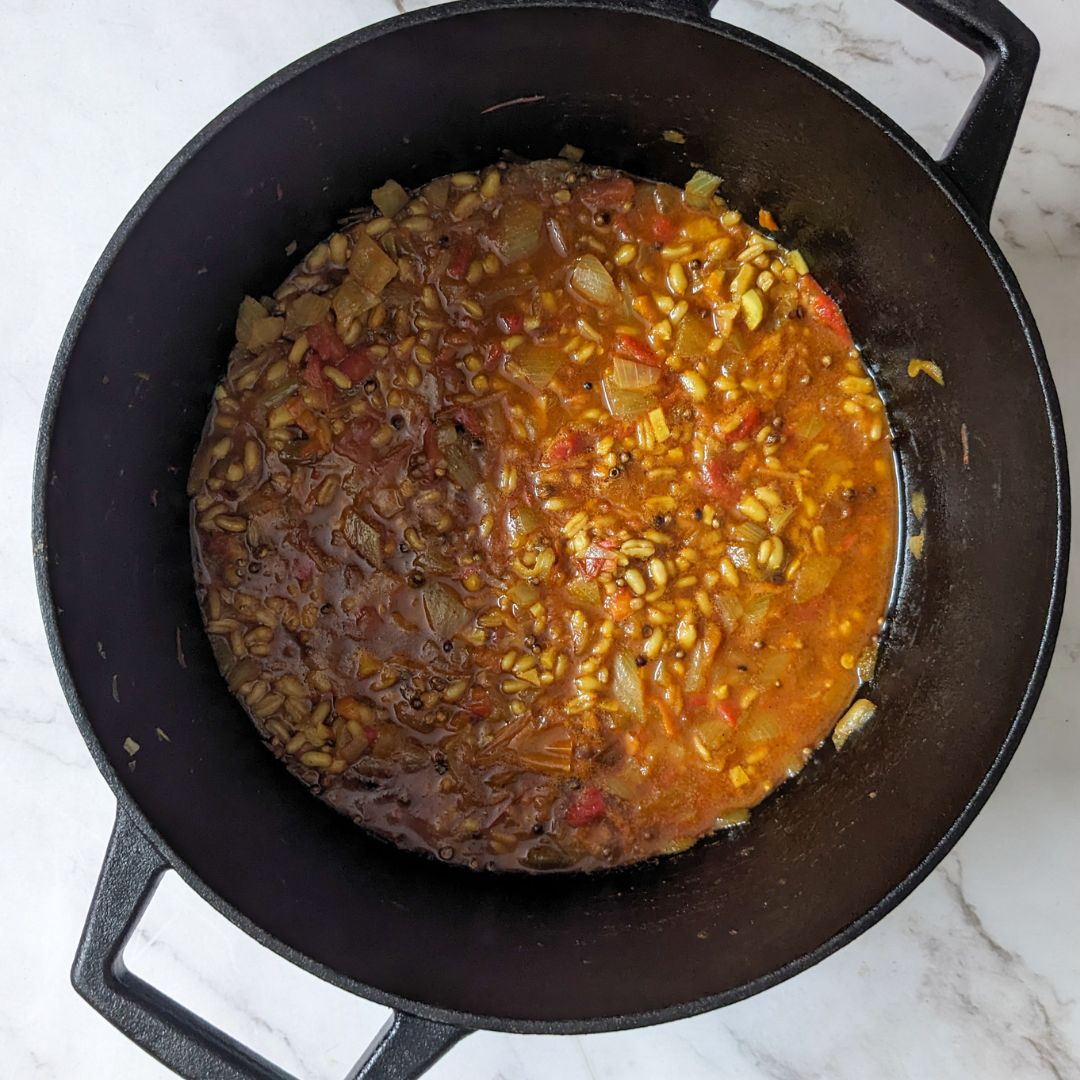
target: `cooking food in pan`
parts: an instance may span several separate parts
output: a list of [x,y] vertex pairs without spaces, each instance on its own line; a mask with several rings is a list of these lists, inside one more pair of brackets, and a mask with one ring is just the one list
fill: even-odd
[[801,767],[842,716],[839,741],[874,708],[857,694],[872,662],[890,591],[896,546],[896,484],[885,409],[837,306],[810,275],[802,254],[779,246],[767,211],[754,229],[719,198],[717,177],[698,171],[682,189],[560,159],[440,177],[413,194],[391,181],[373,193],[374,208],[356,215],[306,256],[273,295],[242,301],[226,376],[218,387],[190,479],[196,572],[205,621],[226,679],[275,753],[328,803],[395,843],[477,868],[560,870],[608,867],[679,849],[746,818],[750,809]]

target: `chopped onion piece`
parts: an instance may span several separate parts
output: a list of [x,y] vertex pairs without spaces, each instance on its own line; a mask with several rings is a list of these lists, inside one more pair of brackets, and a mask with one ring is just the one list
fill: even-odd
[[423,586],[422,593],[424,607],[427,618],[435,637],[440,641],[452,639],[470,620],[470,613],[452,588],[440,582],[433,582]]
[[876,714],[876,705],[867,699],[862,698],[856,700],[835,725],[832,735],[832,740],[836,749],[840,750],[851,736],[862,728]]
[[711,204],[711,200],[716,193],[721,183],[721,179],[717,176],[704,170],[697,170],[687,183],[685,189],[685,196],[687,204],[698,209],[707,209]]
[[349,258],[348,267],[350,275],[361,286],[377,296],[398,273],[398,263],[383,251],[379,244],[365,233],[360,233],[354,241],[354,248]]
[[251,297],[245,297],[240,306],[235,329],[237,341],[246,348],[256,351],[280,337],[285,327],[285,320],[280,317],[271,317],[260,302]]
[[743,737],[752,743],[767,742],[784,734],[784,724],[780,716],[775,712],[764,710],[754,711],[749,717],[743,719],[740,730]]
[[380,533],[352,507],[348,507],[342,516],[341,527],[344,537],[360,556],[377,569],[383,566],[383,542]]
[[672,356],[679,359],[700,357],[705,355],[709,344],[713,336],[711,324],[707,319],[688,314],[679,324]]
[[513,602],[520,608],[527,608],[539,599],[539,592],[537,588],[525,582],[518,582],[509,588],[508,594]]
[[603,306],[611,306],[619,302],[619,293],[610,274],[595,255],[587,254],[578,259],[570,275],[570,284],[580,294],[590,301]]
[[372,202],[386,218],[392,218],[409,203],[409,196],[403,187],[397,182],[391,179],[378,188],[372,191]]
[[622,390],[640,390],[652,387],[660,380],[660,369],[634,362],[616,354],[613,364],[612,380],[617,387]]
[[810,555],[804,561],[795,578],[793,593],[794,602],[800,604],[816,598],[825,592],[841,565],[841,558],[833,556]]
[[599,605],[601,601],[601,596],[599,584],[596,580],[588,580],[574,577],[567,585],[568,591],[580,602],[593,605]]
[[535,253],[541,242],[541,236],[544,225],[544,216],[542,208],[537,204],[525,201],[511,201],[506,204],[496,223],[495,232],[493,239],[500,254],[507,263],[514,263]]
[[535,386],[541,389],[546,388],[556,373],[566,360],[566,354],[560,349],[553,346],[543,346],[531,343],[526,343],[515,350],[510,367]]
[[634,660],[626,650],[620,649],[616,654],[613,664],[612,691],[613,695],[638,722],[644,722],[645,716],[644,699],[640,675]]
[[640,390],[627,390],[615,385],[613,378],[604,379],[604,394],[609,411],[614,416],[620,419],[632,420],[649,410],[653,406],[654,400],[652,396]]

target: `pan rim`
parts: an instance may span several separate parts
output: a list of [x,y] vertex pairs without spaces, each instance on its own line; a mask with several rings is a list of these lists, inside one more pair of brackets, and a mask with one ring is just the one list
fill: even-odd
[[[1000,248],[937,163],[906,132],[858,92],[801,57],[750,32],[715,20],[709,25],[683,12],[663,12],[645,0],[463,0],[377,22],[330,42],[279,70],[235,101],[194,136],[156,176],[118,226],[92,270],[65,329],[45,393],[34,464],[32,514],[32,535],[36,585],[50,653],[72,716],[95,763],[116,797],[118,814],[125,813],[186,884],[215,909],[260,944],[333,985],[387,1007],[449,1025],[519,1034],[582,1034],[629,1029],[693,1016],[748,998],[811,967],[856,938],[890,912],[924,880],[964,834],[996,786],[1026,730],[1048,672],[1063,611],[1070,533],[1069,482],[1062,414],[1045,351],[1030,308]],[[954,821],[927,854],[880,900],[820,945],[776,968],[727,991],[640,1012],[566,1020],[527,1019],[474,1014],[436,1006],[389,993],[344,974],[284,943],[216,893],[164,842],[111,765],[83,704],[64,655],[49,574],[46,511],[49,461],[54,427],[68,367],[89,311],[118,254],[147,211],[188,162],[233,121],[271,93],[324,62],[385,35],[460,17],[545,8],[603,10],[611,16],[643,16],[687,25],[751,49],[794,70],[842,100],[901,149],[918,165],[962,218],[983,249],[1012,303],[1034,364],[1048,420],[1057,502],[1054,560],[1047,611],[1035,664],[1005,739],[988,770]]]

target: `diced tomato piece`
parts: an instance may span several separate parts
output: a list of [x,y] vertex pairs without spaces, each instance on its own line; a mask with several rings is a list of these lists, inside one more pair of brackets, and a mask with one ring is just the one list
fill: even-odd
[[849,348],[853,345],[852,335],[844,317],[835,301],[826,294],[818,282],[810,275],[802,275],[799,280],[799,288],[804,305],[811,315],[829,329]]
[[497,342],[492,342],[487,345],[485,360],[485,366],[488,370],[492,370],[498,367],[504,357],[505,353],[501,343]]
[[378,420],[374,415],[367,413],[349,420],[345,429],[338,437],[335,444],[337,451],[359,464],[370,459],[371,453],[370,439],[378,425]]
[[621,212],[612,219],[612,226],[615,236],[621,241],[626,242],[632,240],[634,236],[629,216]]
[[662,366],[662,361],[653,351],[647,343],[636,337],[626,334],[619,334],[616,338],[616,350],[638,363],[655,368]]
[[725,504],[732,504],[738,499],[740,492],[739,487],[735,479],[731,465],[722,458],[716,457],[710,457],[703,465],[701,471],[702,482],[707,493],[715,499]]
[[355,347],[349,350],[344,358],[335,365],[344,374],[355,384],[364,380],[370,373],[374,366],[373,361],[367,349],[360,347]]
[[579,194],[584,205],[592,211],[613,210],[624,206],[634,198],[634,182],[628,177],[613,177],[609,179],[594,181],[579,188]]
[[478,717],[485,718],[492,714],[492,703],[489,693],[481,687],[473,685],[463,702],[463,707],[469,712]]
[[447,268],[448,275],[456,280],[463,280],[473,257],[474,246],[471,238],[461,238],[451,250],[450,261]]
[[544,461],[551,463],[568,461],[593,448],[593,440],[589,435],[569,427],[563,427],[554,437],[543,455]]
[[755,405],[751,405],[748,409],[739,425],[726,436],[727,441],[732,443],[739,442],[753,436],[761,428],[762,414],[761,409]]
[[311,558],[305,555],[301,554],[294,559],[292,570],[296,581],[305,582],[311,578],[315,569],[315,564]]
[[603,817],[606,808],[602,792],[598,788],[589,787],[582,790],[568,808],[566,814],[566,822],[573,827],[581,827],[589,824]]
[[655,242],[669,244],[678,237],[678,228],[675,222],[668,214],[657,213],[646,218],[645,223],[645,230],[648,236]]
[[323,321],[307,328],[305,335],[310,348],[314,349],[324,361],[335,365],[345,357],[348,351],[334,327],[327,320]]
[[500,313],[497,319],[497,323],[501,332],[505,334],[520,334],[524,326],[524,317],[522,313],[517,311],[511,311],[504,313]]
[[617,558],[616,554],[617,546],[614,541],[605,540],[592,543],[577,560],[582,575],[586,580],[590,580],[598,576],[602,572],[614,570],[617,563]]
[[725,699],[717,701],[717,708],[721,716],[726,720],[730,727],[735,728],[738,722],[740,714],[740,710],[737,704],[729,700]]
[[628,618],[631,612],[632,592],[626,588],[619,588],[607,598],[607,609],[614,622],[619,623]]

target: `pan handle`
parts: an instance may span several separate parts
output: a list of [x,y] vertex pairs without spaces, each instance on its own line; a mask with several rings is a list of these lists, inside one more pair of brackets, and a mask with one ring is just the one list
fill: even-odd
[[[176,1073],[192,1080],[296,1080],[292,1075],[246,1047],[129,971],[123,964],[124,949],[169,863],[123,810],[119,809],[71,973],[73,987],[92,1007],[138,1045]],[[469,1031],[396,1011],[357,1065],[349,1072],[347,1080],[415,1080]]]
[[[969,107],[949,142],[940,164],[980,219],[988,222],[1040,55],[1040,45],[1034,33],[998,0],[899,0],[904,6],[980,56],[984,64],[984,77]],[[710,21],[717,0],[663,0],[668,14],[679,13],[698,20]]]
[[984,75],[980,87],[950,141],[940,164],[982,221],[988,222],[1040,55],[1040,45],[1034,33],[998,0],[899,0],[906,7],[978,55],[984,62]]

